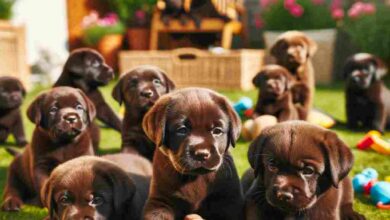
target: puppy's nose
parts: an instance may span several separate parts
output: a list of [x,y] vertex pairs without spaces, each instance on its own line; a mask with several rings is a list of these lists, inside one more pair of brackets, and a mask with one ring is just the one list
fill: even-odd
[[279,191],[276,195],[278,199],[283,201],[288,202],[292,201],[293,197],[292,193],[288,192]]
[[204,161],[208,160],[210,157],[210,151],[207,149],[196,149],[198,150],[194,150],[192,154],[194,155],[192,155],[195,160],[203,162]]
[[148,98],[151,98],[153,95],[153,91],[151,90],[144,90],[146,91],[141,91],[140,95],[141,93],[141,96]]
[[93,217],[88,216],[84,216],[83,220],[93,220]]
[[72,114],[70,115],[66,115],[64,118],[64,119],[67,123],[72,124],[76,123],[78,121],[78,117],[76,115]]

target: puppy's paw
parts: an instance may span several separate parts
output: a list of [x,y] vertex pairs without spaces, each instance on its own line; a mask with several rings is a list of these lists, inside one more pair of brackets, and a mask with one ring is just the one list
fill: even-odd
[[22,207],[23,203],[21,199],[17,197],[9,197],[5,199],[4,202],[1,207],[1,210],[9,212],[16,212],[20,211],[21,207]]
[[184,220],[204,220],[202,217],[196,214],[192,214],[185,216]]
[[347,212],[345,212],[342,214],[342,218],[340,219],[345,220],[364,220],[366,219],[365,216],[362,215],[357,212],[356,212],[352,210],[351,210]]

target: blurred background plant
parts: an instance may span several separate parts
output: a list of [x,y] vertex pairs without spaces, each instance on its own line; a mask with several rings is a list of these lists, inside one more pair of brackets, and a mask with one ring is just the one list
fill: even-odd
[[290,30],[306,30],[321,29],[336,28],[336,23],[337,13],[334,15],[334,9],[338,8],[336,3],[339,1],[334,1],[330,4],[324,0],[261,0],[259,1],[262,11],[259,23],[262,23],[265,30],[279,31]]
[[8,20],[9,19],[12,17],[12,7],[16,1],[17,0],[0,0],[0,19]]
[[150,18],[154,8],[158,0],[104,0],[109,4],[111,10],[117,13],[121,21],[129,27],[143,27],[148,26],[150,22]]
[[86,45],[91,46],[96,46],[104,36],[111,35],[122,34],[125,32],[125,28],[123,24],[119,21],[118,16],[114,13],[110,13],[103,17],[101,19],[96,11],[92,11],[89,15],[85,16],[82,23],[83,31],[83,41]]
[[390,5],[384,3],[380,1],[357,1],[346,9],[346,15],[344,20],[343,27],[349,34],[353,42],[361,52],[366,52],[374,54],[382,58],[390,66]]

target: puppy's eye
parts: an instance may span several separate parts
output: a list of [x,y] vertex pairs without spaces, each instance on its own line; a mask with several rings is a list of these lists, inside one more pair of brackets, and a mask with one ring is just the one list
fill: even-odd
[[303,175],[310,176],[314,174],[315,172],[314,168],[310,166],[306,166],[301,170],[303,171],[301,171]]
[[188,128],[184,126],[180,127],[176,130],[176,132],[177,134],[182,135],[186,135],[188,132]]
[[104,202],[104,201],[103,197],[98,196],[94,196],[91,202],[90,201],[91,205],[98,206],[103,204]]
[[52,107],[51,107],[49,111],[51,115],[52,114],[55,114],[58,110],[59,109],[55,106],[54,106]]
[[216,127],[212,130],[212,134],[216,136],[219,136],[223,134],[225,132],[221,129],[223,128],[217,127]]
[[157,85],[161,85],[161,80],[158,79],[154,79],[153,82],[153,84]]
[[71,204],[71,200],[69,196],[67,195],[62,195],[59,199],[59,203],[64,206]]
[[269,171],[274,172],[276,172],[278,169],[276,161],[272,160],[270,160],[267,165],[267,166],[269,170]]
[[82,105],[80,104],[79,104],[76,106],[76,110],[83,111],[84,109]]
[[138,80],[136,79],[132,79],[132,81],[131,79],[129,83],[130,87],[134,87],[137,86],[138,82]]

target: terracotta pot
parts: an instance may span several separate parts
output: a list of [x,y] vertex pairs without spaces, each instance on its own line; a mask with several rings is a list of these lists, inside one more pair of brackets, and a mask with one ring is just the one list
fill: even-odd
[[97,46],[98,51],[102,54],[107,64],[111,66],[113,69],[117,70],[118,68],[118,54],[120,49],[121,49],[123,41],[123,35],[119,34],[114,34],[110,35],[107,35],[102,38],[99,42]]
[[[319,30],[307,30],[301,31],[309,37],[316,41],[318,45],[318,49],[312,60],[315,73],[315,77],[316,83],[321,84],[330,84],[333,80],[333,59],[335,47],[337,29],[321,29]],[[264,34],[265,45],[269,55],[269,50],[276,41],[277,37],[284,32],[265,31]],[[266,60],[269,61],[270,57]]]
[[150,30],[147,28],[128,28],[127,33],[127,37],[130,51],[131,50],[148,50],[149,48],[150,34]]

